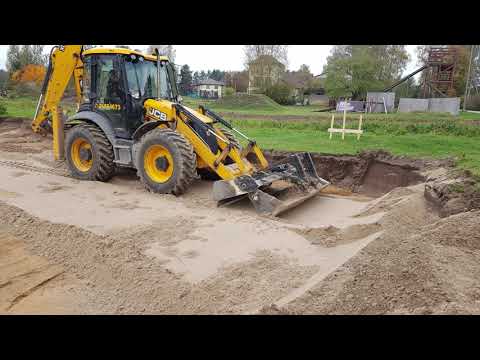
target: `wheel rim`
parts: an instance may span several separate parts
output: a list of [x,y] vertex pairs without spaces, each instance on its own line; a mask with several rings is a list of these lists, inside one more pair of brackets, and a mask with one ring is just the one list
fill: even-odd
[[151,180],[157,183],[165,183],[171,178],[173,174],[174,166],[173,159],[168,149],[162,146],[157,144],[149,147],[145,153],[144,160],[144,168],[146,173]]
[[71,149],[71,158],[75,166],[79,171],[84,172],[88,172],[92,168],[93,162],[93,156],[91,148],[91,144],[84,138],[76,138],[72,144]]

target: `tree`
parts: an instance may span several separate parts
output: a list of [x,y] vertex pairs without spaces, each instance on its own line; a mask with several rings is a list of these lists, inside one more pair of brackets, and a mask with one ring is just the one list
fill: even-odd
[[183,65],[180,71],[181,80],[179,86],[179,90],[181,95],[187,95],[191,93],[192,91],[192,72],[189,67],[188,65]]
[[309,66],[305,64],[302,64],[299,69],[298,72],[299,72],[307,74],[311,74],[311,72]]
[[404,45],[341,45],[339,46],[334,46],[329,57],[323,71],[326,75],[325,82],[325,88],[330,95],[334,97],[346,96],[355,99],[364,98],[367,92],[381,89],[389,85],[396,80],[400,79],[409,59],[409,56]]
[[243,71],[239,72],[232,71],[230,72],[225,72],[224,79],[226,86],[226,87],[230,87],[234,89],[238,92],[246,92],[248,87],[248,73],[247,71]]
[[195,85],[198,81],[202,80],[200,78],[200,75],[198,71],[195,71],[193,74],[193,82]]
[[265,94],[278,103],[282,105],[293,105],[295,101],[292,96],[292,88],[288,84],[284,83],[279,83],[267,88]]
[[288,45],[245,45],[244,47],[245,65],[248,70],[248,64],[263,55],[270,55],[278,61],[287,67],[288,65]]
[[22,65],[22,68],[27,65],[31,64],[36,65],[45,65],[48,59],[43,53],[44,47],[43,45],[23,45],[20,51],[20,61]]
[[17,45],[9,45],[9,47],[7,51],[7,59],[6,66],[9,73],[12,73],[22,68],[22,65],[20,59],[20,54],[21,46]]
[[398,100],[401,98],[415,98],[419,97],[420,93],[420,88],[413,77],[411,77],[403,83],[399,85],[399,86],[395,88],[396,97],[394,97]]
[[34,84],[39,85],[42,83],[46,73],[46,68],[42,65],[28,64],[23,68],[13,73],[11,78],[14,82],[21,83],[36,83]]
[[30,64],[37,65],[45,65],[48,61],[48,56],[43,54],[44,46],[42,45],[25,45],[21,46],[17,45],[10,45],[7,54],[7,68],[10,74],[11,74],[22,69],[26,66]]
[[215,69],[211,71],[209,77],[210,78],[217,81],[224,81],[225,76],[225,72],[217,69]]
[[312,74],[308,65],[302,64],[299,69],[298,71],[294,72],[299,81],[303,84],[305,89],[310,88],[311,88],[313,84],[314,78],[313,74]]
[[4,70],[0,70],[0,90],[5,88],[7,84],[9,77],[8,72]]
[[176,51],[173,46],[174,45],[149,45],[147,49],[147,53],[154,54],[155,52],[155,48],[158,48],[159,50],[160,55],[169,57],[170,62],[174,63],[175,61]]

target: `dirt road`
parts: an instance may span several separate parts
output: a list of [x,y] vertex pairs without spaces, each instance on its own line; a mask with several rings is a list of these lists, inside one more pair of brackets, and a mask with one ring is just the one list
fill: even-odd
[[[388,267],[389,261],[404,261],[408,246],[392,260],[387,257],[407,239],[442,220],[429,207],[423,195],[424,187],[417,176],[400,176],[417,185],[395,189],[379,198],[339,191],[335,194],[319,196],[279,219],[258,216],[248,203],[239,203],[229,208],[217,208],[211,197],[211,182],[197,181],[182,198],[145,192],[133,171],[122,171],[108,183],[83,182],[70,178],[64,164],[53,162],[50,139],[31,134],[30,130],[8,121],[0,125],[0,312],[5,313],[162,314],[291,313],[337,313],[414,312],[426,306],[435,311],[447,301],[440,296],[437,302],[427,305],[409,301],[397,306],[388,301],[365,289],[388,286],[377,273],[396,275],[398,269]],[[355,184],[372,190],[375,180],[367,170],[362,179],[374,179],[367,184]],[[394,169],[396,165],[389,165],[389,179],[403,173]],[[434,271],[426,267],[428,276]],[[477,309],[469,302],[468,309]]]

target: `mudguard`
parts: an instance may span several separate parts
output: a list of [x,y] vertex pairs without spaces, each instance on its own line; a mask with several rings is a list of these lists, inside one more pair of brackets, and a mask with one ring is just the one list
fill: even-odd
[[75,123],[75,121],[84,121],[92,123],[98,126],[104,133],[107,137],[113,147],[115,143],[115,134],[113,126],[108,118],[96,112],[90,111],[81,111],[70,117],[66,122],[65,125]]

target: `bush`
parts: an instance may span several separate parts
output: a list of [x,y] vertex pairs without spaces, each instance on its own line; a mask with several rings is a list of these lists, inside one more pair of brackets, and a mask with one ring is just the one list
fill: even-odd
[[226,87],[225,90],[224,95],[227,96],[231,96],[235,94],[235,89],[231,87]]
[[0,102],[0,115],[3,115],[7,113],[7,110],[4,104]]
[[292,90],[288,85],[284,84],[277,84],[270,87],[266,90],[266,95],[272,99],[276,102],[282,105],[293,105],[295,104],[295,100],[291,95]]
[[28,96],[32,96],[36,97],[40,95],[41,89],[41,85],[38,84],[34,82],[23,82],[19,83],[16,83],[11,86],[11,90],[9,94],[9,97],[16,98],[14,97]]

